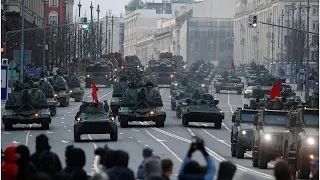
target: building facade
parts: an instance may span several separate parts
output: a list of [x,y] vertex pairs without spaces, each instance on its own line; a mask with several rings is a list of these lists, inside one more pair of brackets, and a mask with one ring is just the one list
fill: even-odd
[[73,12],[74,0],[48,0],[47,4],[46,5],[46,20],[47,24],[53,25],[64,24],[70,22],[73,18],[72,19]]
[[[102,31],[104,35],[105,43],[105,52],[106,54],[111,53],[118,52],[122,54],[123,56],[124,52],[124,17],[120,16],[121,17],[114,17],[112,21],[112,17],[108,17],[108,23],[106,23],[106,16],[102,22]],[[113,29],[113,33],[112,31]]]
[[[292,60],[296,61],[293,53],[290,57],[290,50],[293,52],[291,48],[289,48],[290,40],[289,36],[292,32],[288,29],[275,27],[258,23],[257,28],[250,28],[248,22],[249,13],[257,15],[258,21],[289,27],[293,27],[299,29],[300,23],[300,9],[301,11],[301,29],[307,29],[307,11],[306,9],[307,1],[299,1],[295,1],[294,8],[292,8],[292,1],[278,0],[271,1],[267,0],[236,0],[235,27],[234,31],[235,37],[235,61],[242,63],[248,63],[254,61],[260,63],[275,65],[268,68],[275,69],[278,73],[280,68],[284,68],[283,65],[290,63]],[[310,12],[309,31],[319,31],[319,0],[310,0]],[[317,56],[311,51],[311,61]],[[285,68],[285,71],[292,71]],[[301,9],[300,6],[300,2],[301,2]]]

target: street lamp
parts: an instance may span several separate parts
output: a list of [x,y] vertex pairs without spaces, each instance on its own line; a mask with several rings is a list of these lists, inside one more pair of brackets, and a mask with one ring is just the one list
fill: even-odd
[[80,11],[82,6],[80,2],[80,0],[79,1],[78,5],[79,11],[79,18],[81,16],[81,12]]
[[98,52],[96,52],[98,57],[100,56],[100,49],[99,51],[98,46],[100,46],[101,45],[100,40],[100,20],[99,22],[100,7],[98,3],[97,10],[96,9],[97,12],[98,20],[98,24],[97,28],[98,26],[97,31],[97,40],[98,38],[96,48]]
[[91,29],[91,33],[89,34],[90,36],[90,57],[92,60],[93,56],[93,52],[92,49],[93,51],[92,47],[93,49],[93,44],[94,44],[96,43],[92,43],[93,39],[92,35],[93,35],[94,32],[93,27],[93,8],[94,8],[92,4],[92,0],[91,2],[90,8],[91,10],[91,23],[90,21]]
[[42,71],[45,72],[46,68],[46,6],[48,2],[48,0],[43,0],[43,9],[44,7],[43,14],[43,29],[44,27],[43,32],[43,55],[42,59],[43,57],[42,62]]

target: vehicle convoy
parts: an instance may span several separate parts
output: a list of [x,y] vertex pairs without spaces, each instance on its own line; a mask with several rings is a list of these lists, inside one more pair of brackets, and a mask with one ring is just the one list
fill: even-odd
[[[137,56],[125,56],[125,65],[126,65],[128,69],[134,70],[134,71],[139,69],[142,68],[143,70],[143,67],[140,60]],[[122,68],[124,68],[123,66]]]
[[152,83],[150,84],[146,84],[145,87],[139,87],[135,84],[131,83],[128,88],[123,95],[121,101],[121,106],[119,110],[118,117],[119,122],[121,127],[128,127],[128,122],[137,121],[151,121],[155,122],[157,127],[164,127],[164,123],[166,118],[166,113],[163,109],[163,105],[160,93],[158,89],[154,87]]
[[216,93],[220,93],[221,90],[234,91],[238,92],[237,93],[237,94],[241,94],[243,89],[243,84],[241,83],[241,79],[236,77],[224,77],[221,79],[216,79],[218,80],[215,84]]
[[159,60],[151,60],[148,62],[148,66],[146,70],[147,73],[155,76],[157,83],[157,85],[169,85],[169,87],[174,80],[175,80],[175,76],[176,70],[172,61],[168,59],[161,59]]
[[253,129],[252,157],[253,167],[257,167],[261,169],[266,169],[269,161],[273,160],[278,157],[283,156],[283,151],[282,146],[284,142],[284,138],[286,129],[286,115],[289,111],[281,110],[266,110],[263,106],[259,111],[254,118],[253,121],[254,128]]
[[8,99],[5,105],[5,110],[2,117],[2,121],[4,125],[4,130],[11,130],[15,124],[41,124],[43,130],[49,130],[49,125],[51,122],[50,110],[48,105],[46,96],[40,90],[35,88],[31,89],[24,89],[23,84],[17,83],[12,92],[8,94]]
[[85,89],[81,88],[81,82],[79,78],[79,77],[72,73],[69,73],[69,74],[65,76],[66,82],[67,80],[68,88],[72,94],[71,95],[72,98],[74,98],[75,102],[81,102],[83,98],[84,94],[84,90]]
[[253,120],[258,111],[254,110],[238,108],[234,113],[232,117],[232,124],[233,122],[231,133],[231,153],[232,157],[243,158],[246,151],[251,151],[252,149],[253,129]]
[[114,117],[118,115],[119,107],[120,109],[122,95],[123,95],[127,88],[127,78],[125,76],[121,76],[119,79],[119,83],[118,81],[115,85],[114,83],[113,89],[112,98],[110,102],[110,106],[111,108],[112,114]]
[[319,155],[319,109],[305,108],[301,106],[296,110],[289,111],[287,115],[287,125],[288,129],[286,132],[282,149],[283,151],[283,158],[287,160],[289,164],[296,168],[298,174],[298,178],[303,179],[309,179],[310,170],[309,165],[310,161]]
[[79,137],[83,134],[110,134],[110,137],[111,141],[117,141],[118,139],[118,128],[114,118],[113,118],[111,114],[109,114],[109,106],[106,106],[108,102],[100,102],[96,103],[90,102],[83,102],[78,111],[75,117],[74,128],[74,142],[78,142],[82,139]]
[[68,86],[66,80],[62,77],[64,76],[56,75],[52,76],[54,77],[49,78],[49,81],[50,83],[53,87],[55,94],[54,96],[56,96],[58,100],[59,104],[61,107],[65,107],[69,106],[71,94],[71,92],[68,88]]
[[44,79],[40,79],[40,80],[37,84],[38,89],[42,91],[42,93],[46,96],[47,100],[47,103],[50,110],[50,114],[51,116],[55,116],[57,112],[57,106],[58,102],[57,95],[55,95],[52,85],[46,80]]
[[108,88],[112,87],[111,86],[112,76],[111,71],[108,66],[107,64],[97,63],[93,64],[90,64],[86,69],[85,86],[86,88],[90,88],[92,83],[94,83],[97,85],[104,85]]
[[188,126],[189,122],[201,122],[214,123],[215,128],[217,129],[221,129],[222,120],[224,119],[224,114],[222,110],[216,106],[219,104],[219,100],[214,99],[212,95],[208,94],[201,96],[198,90],[196,90],[193,94],[191,99],[186,99],[186,103],[187,105],[182,107],[182,124],[186,127]]

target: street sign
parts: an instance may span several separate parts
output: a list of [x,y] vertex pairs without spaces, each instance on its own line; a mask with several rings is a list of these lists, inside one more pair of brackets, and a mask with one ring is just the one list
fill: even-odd
[[8,65],[2,65],[1,68],[1,101],[6,101],[8,97],[8,69],[9,71]]

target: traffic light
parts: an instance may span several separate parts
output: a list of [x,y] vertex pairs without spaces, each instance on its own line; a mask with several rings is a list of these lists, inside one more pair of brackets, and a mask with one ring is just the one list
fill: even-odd
[[254,28],[258,27],[257,26],[257,15],[249,15],[249,27]]
[[84,31],[88,31],[88,26],[87,17],[83,17],[85,18],[81,18],[81,22],[82,21],[80,25],[79,24],[79,28],[83,30]]

